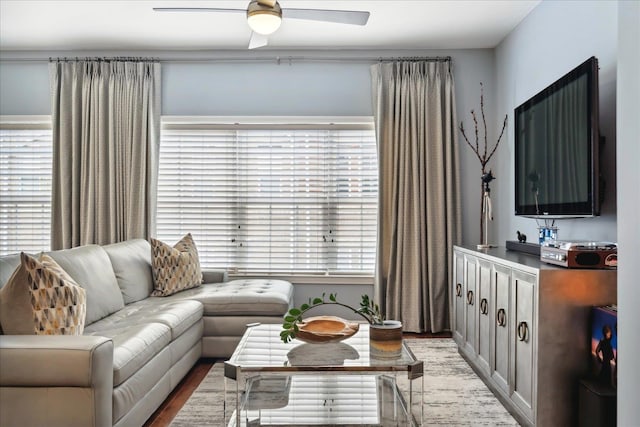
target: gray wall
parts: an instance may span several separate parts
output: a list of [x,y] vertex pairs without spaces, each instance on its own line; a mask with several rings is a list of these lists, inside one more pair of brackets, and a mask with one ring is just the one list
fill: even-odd
[[508,144],[500,148],[496,161],[498,176],[511,177],[497,182],[494,201],[494,210],[498,226],[496,231],[498,243],[503,244],[507,240],[516,240],[516,231],[520,230],[529,236],[529,241],[535,241],[537,234],[535,219],[514,217],[514,151],[513,110],[519,105],[591,56],[596,56],[599,62],[600,132],[607,138],[602,160],[602,172],[606,181],[606,193],[601,217],[558,221],[560,240],[570,239],[616,241],[616,168],[615,163],[616,143],[615,108],[616,96],[617,2],[604,1],[586,2],[542,2],[505,39],[496,49],[496,74],[498,97],[497,111],[500,115],[509,114]]
[[163,79],[163,115],[219,115],[228,116],[329,115],[338,116],[371,115],[371,92],[368,65],[358,63],[314,63],[293,61],[290,65],[286,62],[277,63],[273,61],[258,63],[168,63],[162,65]]
[[618,272],[619,337],[619,361],[620,371],[618,377],[618,425],[623,426],[637,425],[640,419],[640,408],[637,403],[640,392],[640,365],[637,360],[640,353],[640,335],[637,330],[640,323],[640,286],[638,286],[638,275],[640,259],[640,222],[637,217],[640,210],[640,192],[638,188],[640,181],[640,169],[637,164],[640,159],[640,56],[639,52],[640,36],[640,2],[620,2],[618,11],[619,27],[618,57],[617,124],[618,142],[617,146],[618,202],[618,221],[619,265]]
[[42,61],[34,62],[17,62],[0,60],[0,115],[51,115],[50,94],[47,63]]

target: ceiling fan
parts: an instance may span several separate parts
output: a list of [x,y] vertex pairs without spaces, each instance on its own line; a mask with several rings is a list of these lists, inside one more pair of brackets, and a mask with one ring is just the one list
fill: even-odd
[[282,8],[277,0],[251,0],[246,9],[213,8],[205,7],[154,7],[153,11],[164,12],[217,12],[246,13],[248,25],[253,30],[249,43],[249,49],[259,48],[268,45],[268,36],[276,31],[280,26],[282,19],[298,19],[320,21],[356,25],[366,25],[370,14],[368,11],[333,10],[315,9]]

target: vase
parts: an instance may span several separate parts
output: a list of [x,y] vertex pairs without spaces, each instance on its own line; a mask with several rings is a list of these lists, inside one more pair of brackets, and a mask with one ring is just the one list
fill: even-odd
[[390,359],[400,357],[402,352],[402,324],[400,321],[392,320],[385,320],[383,324],[375,325],[370,325],[369,333],[370,341],[370,356],[374,358]]

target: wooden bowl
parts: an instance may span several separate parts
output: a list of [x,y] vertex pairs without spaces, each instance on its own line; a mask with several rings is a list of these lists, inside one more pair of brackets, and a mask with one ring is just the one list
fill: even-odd
[[354,335],[359,329],[359,324],[356,322],[351,322],[336,316],[318,316],[308,318],[299,323],[299,330],[296,335],[296,339],[308,343],[315,343],[338,342]]

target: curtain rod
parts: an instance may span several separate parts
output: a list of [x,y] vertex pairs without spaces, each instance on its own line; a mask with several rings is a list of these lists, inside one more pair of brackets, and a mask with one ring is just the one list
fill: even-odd
[[91,60],[94,61],[96,60],[102,62],[124,61],[135,62],[149,61],[158,62],[159,58],[145,57],[121,56],[123,57],[60,57],[56,58],[52,57],[49,57],[49,62],[59,62],[82,61],[87,61]]
[[239,57],[223,57],[207,58],[185,57],[165,58],[151,57],[147,58],[141,57],[92,57],[32,58],[4,58],[0,57],[0,62],[36,62],[67,61],[93,59],[98,59],[109,61],[126,59],[136,61],[144,60],[157,61],[161,63],[224,62],[274,62],[279,65],[286,62],[290,65],[294,62],[338,62],[351,63],[364,62],[368,63],[392,61],[408,61],[447,62],[451,62],[451,56],[435,57],[422,57],[418,56],[404,57],[385,57],[381,56],[359,57],[320,57],[290,56],[286,56]]

